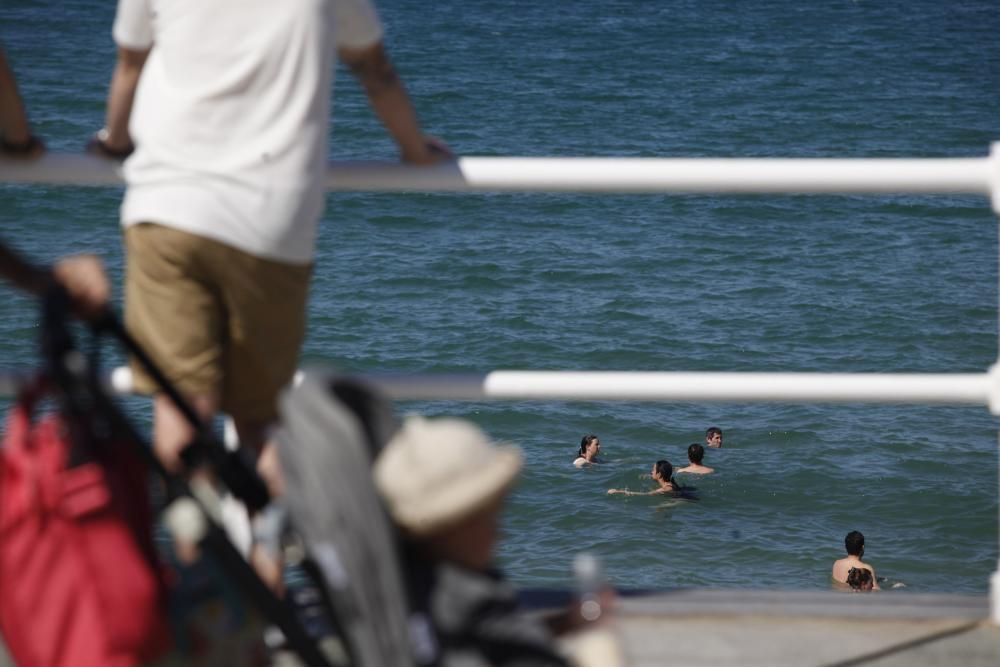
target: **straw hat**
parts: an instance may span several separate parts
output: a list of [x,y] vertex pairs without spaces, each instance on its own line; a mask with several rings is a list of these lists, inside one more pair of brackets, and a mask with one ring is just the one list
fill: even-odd
[[374,473],[376,485],[396,522],[411,534],[426,536],[447,528],[475,513],[507,490],[517,476],[522,464],[522,454],[516,446],[494,446],[480,429],[469,421],[447,418],[430,420],[420,417],[407,417],[402,427],[384,448],[375,464]]

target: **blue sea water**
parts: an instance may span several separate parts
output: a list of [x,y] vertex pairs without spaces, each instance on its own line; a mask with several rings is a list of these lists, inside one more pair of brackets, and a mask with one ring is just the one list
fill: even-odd
[[[346,194],[331,194],[321,233],[303,363],[323,362],[349,371],[474,372],[496,369],[681,370],[877,372],[982,372],[997,359],[997,221],[984,198],[959,196],[708,196],[528,194]],[[571,3],[382,0],[388,45],[426,127],[464,155],[526,156],[913,157],[982,156],[1000,136],[1000,17],[994,2],[859,1],[734,3],[717,0],[581,0]],[[648,588],[688,586],[824,589],[846,532],[861,529],[877,573],[914,591],[984,592],[998,557],[998,453],[996,420],[984,409],[913,406],[591,402],[440,402],[402,404],[399,410],[464,416],[525,449],[526,467],[506,513],[500,563],[521,586],[567,586],[572,554],[596,551],[615,585]],[[56,151],[77,152],[101,122],[115,48],[109,35],[114,2],[2,0],[0,38],[16,71],[35,131]],[[0,186],[0,236],[41,261],[78,250],[99,252],[119,282],[123,262],[116,219],[118,189]],[[719,473],[697,481],[697,503],[606,496],[609,486],[647,487],[639,477],[659,457],[678,463],[710,424],[725,430],[725,447],[706,456]],[[348,73],[339,70],[330,158],[393,160],[396,154]],[[36,313],[30,301],[8,290],[0,303],[0,367],[24,367],[35,358]],[[584,471],[571,466],[581,435],[599,433],[606,463]]]

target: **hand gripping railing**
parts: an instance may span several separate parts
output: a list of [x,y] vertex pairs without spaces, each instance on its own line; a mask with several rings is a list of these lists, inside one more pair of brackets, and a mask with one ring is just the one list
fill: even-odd
[[[328,190],[351,191],[689,193],[973,194],[989,197],[994,211],[1000,216],[1000,143],[994,143],[988,158],[878,158],[874,159],[778,158],[532,158],[464,157],[443,165],[421,167],[373,162],[340,162],[330,165],[326,182]],[[396,399],[515,399],[705,401],[928,403],[987,405],[994,415],[1000,415],[1000,372],[997,365],[979,374],[670,373],[499,371],[475,375],[424,377],[385,375],[367,377]],[[0,182],[28,184],[117,185],[122,182],[119,164],[84,155],[49,154],[30,162],[0,159]],[[1000,625],[1000,565],[991,578],[991,619]],[[117,369],[108,380],[120,391],[129,389],[130,379],[126,369]],[[0,392],[10,393],[18,378],[0,374]]]

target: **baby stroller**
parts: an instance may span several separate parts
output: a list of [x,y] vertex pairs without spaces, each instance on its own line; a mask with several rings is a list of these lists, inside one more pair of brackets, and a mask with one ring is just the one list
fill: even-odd
[[363,384],[347,378],[323,378],[321,374],[306,373],[280,399],[281,424],[275,437],[286,487],[284,501],[297,535],[301,537],[323,594],[342,631],[341,638],[359,666],[433,664],[432,636],[428,633],[422,645],[411,646],[411,623],[408,617],[407,595],[396,534],[370,479],[373,459],[398,426],[389,403]]
[[361,665],[495,665],[564,666],[568,664],[537,621],[520,612],[515,589],[501,581],[426,558],[392,522],[377,492],[372,473],[373,462],[400,427],[388,399],[358,380],[316,369],[303,372],[295,386],[285,391],[280,402],[281,424],[276,439],[286,487],[284,498],[290,516],[316,566],[319,581],[327,592],[334,615],[340,622],[344,639]]

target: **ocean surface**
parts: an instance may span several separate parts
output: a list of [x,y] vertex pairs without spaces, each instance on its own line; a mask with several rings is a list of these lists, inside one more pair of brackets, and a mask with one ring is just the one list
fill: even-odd
[[[527,194],[348,194],[331,194],[321,233],[303,364],[325,363],[352,372],[442,373],[516,369],[891,372],[984,372],[997,358],[997,220],[984,198],[960,196],[711,196]],[[568,3],[384,0],[379,3],[391,52],[427,129],[463,155],[517,156],[916,157],[983,156],[1000,136],[1000,16],[995,1],[893,1],[769,2],[586,0]],[[877,574],[914,592],[985,592],[998,558],[998,424],[985,408],[910,406],[551,402],[403,403],[399,411],[463,416],[524,449],[527,464],[507,510],[500,563],[519,586],[569,586],[572,555],[584,549],[598,553],[613,584],[632,588],[713,587],[825,589],[847,531],[862,530]],[[77,152],[100,126],[115,52],[110,33],[115,2],[2,0],[0,38],[18,76],[34,129],[55,152]],[[40,261],[81,250],[101,253],[118,285],[123,263],[117,224],[118,189],[0,186],[0,236]],[[678,464],[711,424],[724,429],[726,445],[705,457],[718,473],[696,481],[698,502],[605,495],[608,487],[650,488],[639,476],[661,457]],[[395,149],[367,108],[356,82],[339,69],[330,158],[395,160]],[[36,358],[37,313],[32,302],[6,289],[0,302],[0,367],[30,368]],[[605,463],[583,471],[570,466],[583,433],[600,435]]]

